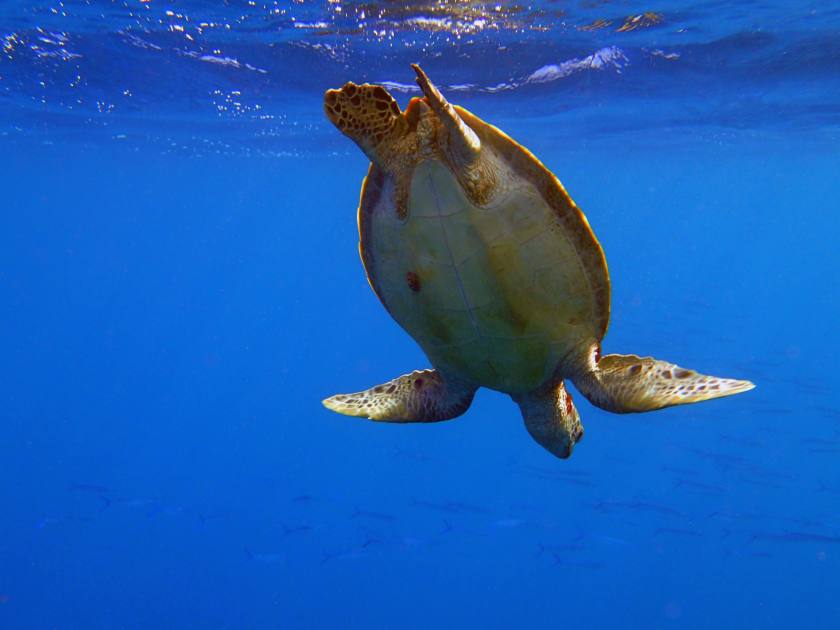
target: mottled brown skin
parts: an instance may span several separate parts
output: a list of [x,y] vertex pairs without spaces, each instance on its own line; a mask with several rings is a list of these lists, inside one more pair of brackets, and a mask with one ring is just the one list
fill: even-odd
[[558,180],[536,157],[499,130],[465,110],[448,103],[420,69],[414,66],[424,98],[413,98],[404,113],[382,86],[348,84],[325,94],[326,116],[371,158],[359,205],[360,252],[371,286],[391,315],[421,346],[436,369],[404,376],[358,394],[334,396],[323,403],[337,412],[391,422],[428,422],[454,417],[467,409],[477,388],[483,386],[508,393],[518,402],[530,435],[557,457],[568,457],[584,432],[564,381],[568,377],[595,404],[614,412],[643,411],[734,394],[752,388],[749,382],[707,377],[655,359],[620,355],[600,356],[600,346],[609,324],[610,284],[604,254],[586,219]]
[[[465,412],[471,403],[477,388],[471,384],[452,379],[445,380],[436,370],[420,370],[372,388],[369,396],[366,392],[335,396],[334,401],[345,409],[357,411],[356,415],[362,415],[374,420],[393,422],[423,422],[442,421],[454,418]],[[451,401],[444,404],[440,401]]]

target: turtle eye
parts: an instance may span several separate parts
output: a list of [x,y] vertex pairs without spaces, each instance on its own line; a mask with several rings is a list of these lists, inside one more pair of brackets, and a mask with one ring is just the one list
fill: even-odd
[[600,344],[599,344],[595,346],[593,353],[593,357],[594,361],[596,364],[600,362],[601,356],[601,348]]

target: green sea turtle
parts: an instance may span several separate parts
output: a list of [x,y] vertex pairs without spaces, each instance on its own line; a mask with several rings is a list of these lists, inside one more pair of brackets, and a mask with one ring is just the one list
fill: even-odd
[[348,83],[325,94],[325,112],[330,121],[372,160],[362,187],[358,218],[361,257],[371,286],[389,313],[421,346],[434,368],[413,372],[362,392],[329,397],[323,405],[339,413],[388,422],[433,422],[454,418],[467,410],[479,386],[507,393],[519,404],[527,430],[538,443],[558,457],[568,458],[584,430],[563,380],[568,379],[595,405],[610,412],[640,412],[736,394],[754,388],[751,382],[706,376],[654,358],[614,354],[601,356],[601,342],[607,330],[610,310],[610,282],[603,252],[585,217],[553,174],[527,149],[465,109],[449,104],[417,64],[413,66],[424,98],[412,98],[404,113],[384,86]]

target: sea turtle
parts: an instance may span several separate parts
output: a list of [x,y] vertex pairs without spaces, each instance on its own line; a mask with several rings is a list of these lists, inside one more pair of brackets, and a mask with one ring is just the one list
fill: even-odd
[[603,252],[586,219],[556,177],[527,149],[468,111],[448,103],[418,65],[412,65],[424,98],[412,98],[404,113],[384,86],[351,83],[325,93],[325,112],[330,121],[372,160],[362,187],[358,218],[361,257],[371,286],[391,316],[417,341],[434,367],[407,374],[363,392],[333,396],[323,401],[327,408],[343,414],[388,422],[432,422],[455,418],[467,410],[479,386],[508,393],[519,404],[527,430],[538,443],[558,457],[568,458],[584,430],[563,379],[569,379],[594,405],[614,413],[639,412],[737,394],[753,387],[748,381],[709,377],[654,358],[631,355],[601,355],[601,342],[607,330],[610,308],[610,282]]

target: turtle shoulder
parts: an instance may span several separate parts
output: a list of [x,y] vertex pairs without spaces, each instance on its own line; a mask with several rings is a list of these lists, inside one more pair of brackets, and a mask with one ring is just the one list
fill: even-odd
[[455,109],[464,122],[478,135],[483,146],[490,146],[494,151],[515,174],[531,183],[542,196],[555,215],[558,223],[576,251],[591,288],[594,303],[592,312],[596,319],[593,323],[599,339],[604,337],[608,328],[610,312],[610,280],[605,255],[585,215],[572,199],[556,176],[532,153],[495,126],[489,124],[462,107],[455,105]]

